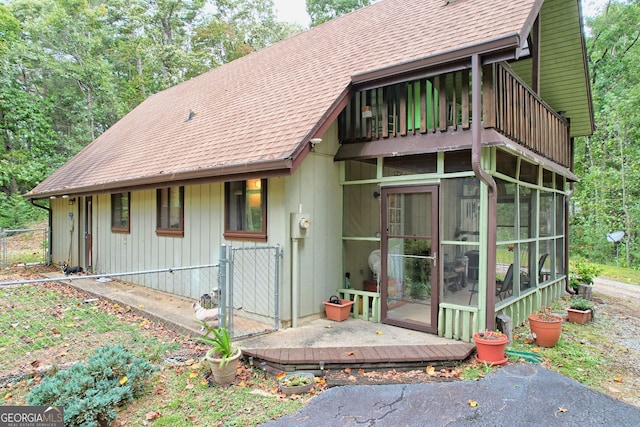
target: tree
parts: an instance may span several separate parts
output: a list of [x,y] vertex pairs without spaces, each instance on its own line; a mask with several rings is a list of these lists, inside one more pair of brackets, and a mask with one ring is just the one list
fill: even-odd
[[637,148],[640,137],[640,39],[640,2],[611,1],[600,16],[587,21],[591,35],[587,40],[587,45],[597,130],[591,137],[578,140],[576,146],[576,173],[582,180],[576,187],[571,236],[576,254],[606,263],[615,254],[612,244],[606,242],[606,232],[625,230],[622,255],[627,266],[635,265],[640,257],[639,229],[637,225],[640,218],[640,185],[635,178],[640,170],[640,153]]
[[306,0],[306,8],[307,12],[311,18],[311,26],[313,27],[368,5],[372,3],[372,0]]

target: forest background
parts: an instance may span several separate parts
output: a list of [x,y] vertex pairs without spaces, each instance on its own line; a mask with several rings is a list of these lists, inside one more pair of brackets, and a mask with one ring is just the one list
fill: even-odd
[[[278,21],[273,0],[4,0],[0,5],[0,228],[18,228],[43,219],[44,211],[34,207],[22,196],[150,95],[305,30],[302,24]],[[604,0],[597,12],[585,17],[585,33],[596,129],[593,135],[575,140],[575,173],[579,178],[570,201],[570,240],[572,255],[596,262],[640,268],[640,112],[640,0]],[[313,26],[368,4],[371,0],[306,0],[306,9]],[[617,248],[607,240],[607,232],[624,231],[624,237]]]

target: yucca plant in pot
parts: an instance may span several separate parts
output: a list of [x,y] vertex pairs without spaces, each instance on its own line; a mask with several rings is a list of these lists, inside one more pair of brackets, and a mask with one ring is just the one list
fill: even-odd
[[232,340],[226,328],[216,328],[202,322],[206,330],[205,336],[198,338],[198,340],[212,347],[208,350],[204,358],[208,363],[211,369],[215,382],[219,384],[228,384],[234,381],[236,373],[238,362],[241,355],[241,349],[232,345]]

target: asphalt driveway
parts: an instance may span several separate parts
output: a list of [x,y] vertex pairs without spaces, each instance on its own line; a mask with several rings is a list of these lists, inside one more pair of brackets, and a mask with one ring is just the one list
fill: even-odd
[[521,363],[507,365],[491,373],[483,380],[437,383],[334,387],[328,390],[313,399],[300,411],[262,425],[267,427],[283,426],[475,426],[640,426],[640,408],[622,402],[587,387],[575,381],[537,365]]

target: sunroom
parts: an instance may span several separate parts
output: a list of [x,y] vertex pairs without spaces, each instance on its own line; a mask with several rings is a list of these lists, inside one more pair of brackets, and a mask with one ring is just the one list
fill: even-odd
[[[564,293],[567,270],[566,223],[566,203],[572,181],[577,180],[568,167],[570,162],[569,124],[562,115],[552,110],[503,63],[482,67],[482,79],[465,70],[357,92],[339,118],[341,146],[335,159],[341,162],[343,197],[343,260],[345,283],[339,294],[354,301],[354,316],[470,342],[473,332],[494,326],[495,316],[506,313],[518,324],[529,314]],[[477,144],[474,148],[473,116],[480,117]]]

